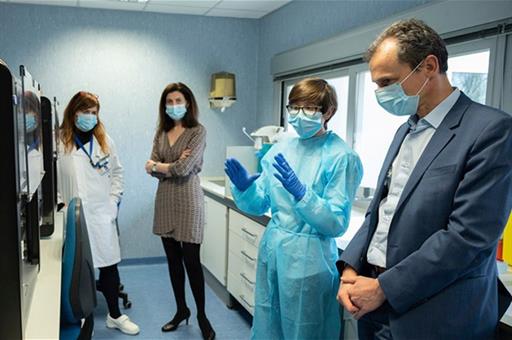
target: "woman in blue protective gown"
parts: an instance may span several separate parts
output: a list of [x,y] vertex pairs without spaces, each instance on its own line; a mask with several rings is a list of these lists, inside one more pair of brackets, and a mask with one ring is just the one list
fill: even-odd
[[337,110],[337,100],[335,90],[323,79],[309,78],[299,82],[291,90],[287,107],[289,124],[295,128],[299,136],[281,141],[269,150],[261,161],[262,174],[250,175],[236,159],[226,159],[225,170],[233,183],[232,191],[236,204],[242,211],[255,215],[262,215],[271,209],[272,217],[266,229],[259,246],[252,339],[338,339],[340,331],[340,313],[336,295],[339,284],[339,277],[335,264],[338,256],[335,238],[341,236],[348,227],[353,198],[362,176],[362,166],[358,156],[337,134],[326,130],[327,124]]

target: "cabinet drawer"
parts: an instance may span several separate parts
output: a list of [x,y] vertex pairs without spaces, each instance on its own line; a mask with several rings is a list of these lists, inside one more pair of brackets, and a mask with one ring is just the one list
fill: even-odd
[[229,233],[229,250],[235,254],[239,255],[243,260],[253,264],[255,267],[258,254],[258,250],[255,246],[248,242],[244,240],[237,234],[231,231]]
[[[242,273],[246,276],[249,280],[254,282],[256,278],[256,274],[257,260],[255,256],[249,254],[250,252],[244,250],[243,247],[237,247],[230,248],[228,258],[228,272],[229,272],[236,276]],[[233,233],[230,233],[230,243],[237,238]]]
[[252,279],[248,277],[245,273],[241,273],[240,276],[241,281],[240,284],[240,290],[242,294],[246,297],[248,302],[254,305],[255,289],[255,280]]
[[229,211],[229,229],[236,233],[244,240],[258,248],[258,246],[262,235],[265,229],[265,227],[250,219],[231,209]]
[[243,294],[240,294],[237,298],[237,299],[251,315],[254,315],[254,304],[250,302],[248,298]]
[[256,273],[257,263],[256,259],[255,259],[246,254],[248,253],[243,252],[241,258],[242,265],[241,269],[241,273],[242,273],[251,281],[255,282],[256,278]]
[[228,285],[227,283],[228,290],[233,297],[252,315],[254,315],[254,298],[252,294],[252,297],[246,295],[249,293],[245,287],[242,287],[242,279],[239,275],[238,277],[231,273],[228,273]]
[[234,253],[230,251],[228,261],[228,272],[236,276],[242,274],[246,277],[251,281],[254,282],[256,278],[256,263],[247,264],[245,260],[241,258],[241,256]]
[[228,239],[228,246],[229,250],[235,254],[240,254],[243,249],[243,241],[240,235],[239,235],[235,233],[231,230],[229,230]]
[[[239,281],[239,285],[243,288],[247,289],[246,294],[248,298],[254,296],[254,290],[256,279],[256,267],[247,265],[244,260],[234,254],[230,251],[228,262],[228,274],[231,275]],[[249,291],[252,294],[248,294]]]
[[242,248],[240,252],[243,258],[251,262],[255,265],[258,257],[258,251],[259,253],[258,247],[257,247],[250,243],[244,240],[242,243]]

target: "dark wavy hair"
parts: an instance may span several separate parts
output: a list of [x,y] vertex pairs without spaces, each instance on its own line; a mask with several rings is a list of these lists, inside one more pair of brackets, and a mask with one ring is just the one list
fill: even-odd
[[182,120],[183,127],[190,128],[195,127],[199,125],[198,118],[199,112],[196,100],[192,92],[188,86],[179,82],[177,83],[172,83],[166,86],[161,95],[159,106],[159,121],[157,130],[160,132],[167,132],[175,126],[175,122],[166,113],[166,98],[169,93],[178,91],[184,96],[187,102],[187,110]]

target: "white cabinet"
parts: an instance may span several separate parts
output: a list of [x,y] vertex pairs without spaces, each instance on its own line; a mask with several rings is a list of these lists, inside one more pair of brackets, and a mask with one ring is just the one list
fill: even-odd
[[227,282],[227,241],[228,237],[227,226],[227,212],[228,208],[224,205],[208,197],[205,197],[205,226],[203,243],[201,247],[201,262],[208,270],[222,285],[226,286]]
[[256,275],[256,269],[258,253],[258,247],[265,228],[264,226],[229,208],[229,224],[228,278],[227,287],[229,292],[252,314],[254,313],[254,298]]

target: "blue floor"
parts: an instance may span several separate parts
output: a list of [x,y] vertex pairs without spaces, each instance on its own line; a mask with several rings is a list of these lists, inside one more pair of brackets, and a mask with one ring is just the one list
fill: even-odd
[[[161,326],[170,320],[174,314],[176,309],[166,264],[151,264],[149,265],[128,265],[119,267],[121,279],[133,305],[131,309],[123,309],[120,299],[120,308],[122,313],[126,313],[131,319],[139,325],[141,332],[136,336],[126,335],[117,330],[109,329],[105,327],[105,319],[108,312],[106,303],[102,294],[98,293],[98,305],[95,311],[95,320],[94,339],[125,339],[129,338],[138,339],[202,339],[201,333],[197,323],[195,304],[187,281],[186,295],[187,303],[192,313],[188,326],[183,322],[175,332],[161,333]],[[217,335],[215,339],[248,339],[250,335],[250,327],[246,312],[229,309],[224,304],[206,284],[206,313]]]

